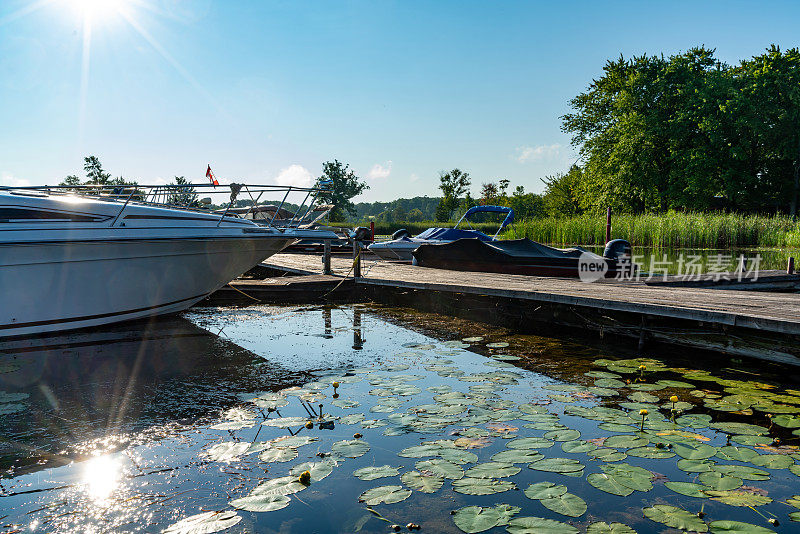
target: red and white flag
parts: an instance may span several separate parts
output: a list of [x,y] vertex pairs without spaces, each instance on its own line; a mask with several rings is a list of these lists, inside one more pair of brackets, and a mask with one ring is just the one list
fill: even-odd
[[219,184],[212,171],[210,167],[210,165],[208,165],[206,176],[211,182],[214,186],[218,186]]

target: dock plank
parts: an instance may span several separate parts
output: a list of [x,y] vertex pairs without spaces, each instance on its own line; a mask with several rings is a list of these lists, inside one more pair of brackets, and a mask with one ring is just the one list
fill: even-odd
[[[751,292],[703,287],[676,287],[669,284],[652,284],[609,280],[590,284],[572,279],[493,273],[464,272],[420,267],[400,263],[365,259],[362,264],[363,277],[357,283],[394,287],[513,298],[542,303],[552,303],[591,309],[619,311],[727,325],[785,334],[800,334],[800,295],[789,293]],[[295,254],[277,254],[264,263],[274,268],[316,274],[322,272],[319,256]],[[346,276],[352,266],[352,258],[333,257],[332,262],[333,275]]]

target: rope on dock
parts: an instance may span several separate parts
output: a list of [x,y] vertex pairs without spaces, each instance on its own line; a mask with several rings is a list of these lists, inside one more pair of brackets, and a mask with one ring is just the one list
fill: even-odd
[[361,249],[359,249],[357,253],[355,258],[354,258],[350,268],[346,274],[338,284],[331,289],[331,290],[320,297],[321,299],[325,299],[337,289],[348,279],[350,275],[353,271],[357,263],[360,259]]
[[256,302],[261,303],[262,301],[244,292],[228,283],[226,286],[251,299],[255,301]]

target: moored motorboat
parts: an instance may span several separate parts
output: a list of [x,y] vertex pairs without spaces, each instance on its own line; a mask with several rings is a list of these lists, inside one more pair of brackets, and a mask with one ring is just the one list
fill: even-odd
[[634,267],[631,263],[631,246],[626,240],[618,239],[608,242],[602,256],[579,247],[564,249],[558,249],[526,239],[493,241],[489,242],[473,239],[461,239],[447,244],[423,244],[414,251],[414,264],[418,266],[465,271],[491,272],[558,277],[578,277],[588,280],[628,275]]
[[[392,235],[392,240],[374,243],[367,248],[372,252],[385,260],[412,261],[413,257],[412,253],[422,244],[445,244],[461,239],[474,239],[487,242],[495,240],[502,229],[513,221],[514,213],[511,208],[502,206],[475,206],[468,209],[454,228],[429,228],[416,236],[412,236],[406,230],[399,230]],[[471,229],[460,229],[459,226],[463,221],[470,222],[469,217],[477,213],[502,213],[507,215],[493,237],[487,235],[477,230]]]
[[89,327],[183,310],[204,298],[236,277],[293,242],[305,238],[336,238],[332,233],[305,229],[272,227],[234,216],[146,201],[147,185],[109,194],[93,191],[88,195],[57,188],[0,188],[0,337],[35,334]]

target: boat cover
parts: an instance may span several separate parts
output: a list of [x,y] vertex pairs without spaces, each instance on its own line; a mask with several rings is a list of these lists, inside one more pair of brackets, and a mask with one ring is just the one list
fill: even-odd
[[472,238],[484,241],[490,241],[492,238],[481,232],[476,230],[465,230],[454,228],[442,228],[436,227],[434,228],[429,228],[421,233],[414,237],[414,239],[425,240],[430,240],[453,241],[460,239],[467,239]]
[[577,259],[585,252],[592,253],[580,247],[565,249],[554,248],[525,238],[516,240],[484,241],[476,239],[459,239],[450,243],[442,244],[428,244],[422,245],[414,251],[414,257],[422,264],[427,261],[439,259],[446,259],[450,261],[490,262],[513,263],[527,263],[537,259]]

